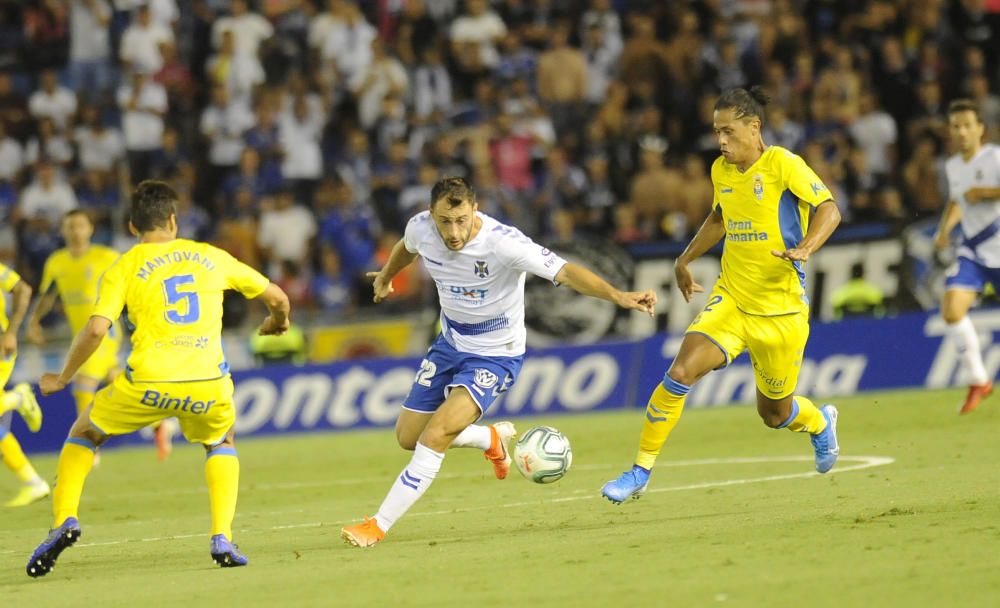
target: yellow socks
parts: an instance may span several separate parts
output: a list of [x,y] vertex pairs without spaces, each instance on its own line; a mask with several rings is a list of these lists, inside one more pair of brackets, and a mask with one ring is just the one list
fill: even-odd
[[30,483],[40,480],[39,476],[25,455],[19,443],[11,432],[4,427],[0,426],[0,456],[3,460],[5,465],[24,483]]
[[76,410],[78,414],[88,407],[93,401],[95,393],[92,391],[87,391],[73,390],[72,394],[76,404]]
[[648,470],[652,468],[668,435],[677,423],[682,413],[686,396],[690,390],[690,387],[680,383],[665,375],[663,382],[657,386],[650,398],[645,413],[645,419],[641,433],[639,450],[635,460],[635,464]]
[[96,446],[86,439],[70,437],[65,442],[59,458],[56,481],[53,493],[53,507],[54,519],[53,528],[59,527],[68,517],[77,517],[80,500],[85,480],[92,468]]
[[816,407],[812,401],[805,397],[801,396],[795,396],[792,401],[791,412],[789,416],[778,428],[787,428],[792,431],[797,432],[807,432],[811,434],[815,434],[821,432],[825,429],[827,423],[821,411]]
[[211,517],[211,535],[224,534],[228,540],[232,540],[232,524],[235,514],[238,493],[239,475],[239,463],[235,448],[227,447],[215,449],[208,453],[205,466],[205,471],[209,494]]

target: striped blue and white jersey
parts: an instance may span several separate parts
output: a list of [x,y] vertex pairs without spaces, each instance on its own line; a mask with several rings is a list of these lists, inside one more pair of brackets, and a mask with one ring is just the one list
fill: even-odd
[[960,206],[962,212],[961,219],[961,227],[964,239],[958,250],[958,254],[992,268],[1000,268],[1000,200],[969,203],[964,194],[974,187],[984,187],[991,188],[1000,187],[1000,147],[993,144],[985,144],[973,158],[966,162],[960,155],[955,155],[948,159],[945,165],[950,199]]
[[440,301],[442,333],[445,339],[459,351],[485,356],[519,356],[525,352],[526,339],[524,303],[524,285],[527,271],[552,282],[566,261],[551,251],[537,244],[516,228],[508,226],[485,214],[477,213],[483,224],[477,235],[460,250],[452,251],[444,243],[428,210],[411,218],[405,230],[404,243],[407,250],[423,257],[427,271],[436,284]]

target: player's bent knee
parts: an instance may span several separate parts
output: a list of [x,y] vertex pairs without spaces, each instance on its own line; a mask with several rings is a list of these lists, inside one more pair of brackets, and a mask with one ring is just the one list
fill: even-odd
[[417,443],[417,438],[397,431],[397,441],[400,447],[405,450],[410,451],[414,451]]
[[770,428],[778,428],[784,423],[787,418],[787,414],[783,409],[779,407],[780,402],[774,402],[766,404],[758,404],[757,411],[764,424]]
[[686,364],[682,363],[679,363],[675,360],[668,371],[667,376],[679,383],[688,386],[692,386],[703,374],[699,374],[691,372]]

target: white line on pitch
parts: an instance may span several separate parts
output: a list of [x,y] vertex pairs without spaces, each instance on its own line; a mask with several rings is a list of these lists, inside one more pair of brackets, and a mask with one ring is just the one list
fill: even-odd
[[[821,475],[813,470],[805,472],[727,480],[654,488],[646,493],[657,493],[703,489],[803,478],[817,477]],[[411,513],[408,517],[424,517],[446,515],[455,513],[504,508],[514,508],[549,503],[558,503],[599,498],[597,494],[578,495],[486,506]],[[657,467],[675,466],[673,467],[722,464],[740,464],[782,462],[811,462],[813,458],[805,456],[786,456],[782,457],[740,457],[664,462]],[[851,472],[890,464],[894,462],[894,458],[881,456],[842,456],[839,460],[859,463],[837,468],[832,474]],[[81,548],[118,545],[133,542],[155,542],[204,537],[206,533],[197,533],[135,539],[129,539],[77,544]],[[241,533],[343,525],[352,521],[333,521],[329,522],[312,522],[274,526],[262,529],[239,529]],[[605,465],[589,465],[589,468],[609,468]],[[12,550],[3,550],[0,554],[12,554],[17,552]]]

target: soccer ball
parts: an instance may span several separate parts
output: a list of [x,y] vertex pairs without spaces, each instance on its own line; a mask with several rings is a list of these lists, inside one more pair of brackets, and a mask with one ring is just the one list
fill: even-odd
[[514,447],[513,458],[520,473],[527,479],[536,483],[545,484],[554,482],[562,478],[570,468],[572,463],[572,452],[568,438],[555,428],[544,426],[531,428],[523,434]]

